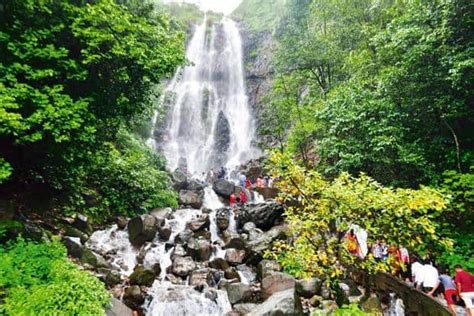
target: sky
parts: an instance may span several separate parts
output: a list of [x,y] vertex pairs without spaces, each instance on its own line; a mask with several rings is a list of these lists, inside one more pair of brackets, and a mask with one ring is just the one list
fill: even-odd
[[207,11],[209,10],[226,14],[229,14],[238,7],[242,0],[166,0],[163,2],[176,2],[178,3],[183,2],[192,3],[196,4],[201,7],[202,10]]

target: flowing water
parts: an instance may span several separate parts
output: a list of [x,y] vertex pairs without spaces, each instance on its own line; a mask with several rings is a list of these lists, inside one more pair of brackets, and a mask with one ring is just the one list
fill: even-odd
[[211,169],[225,166],[230,169],[258,155],[258,151],[253,144],[255,132],[255,125],[247,100],[243,70],[241,37],[236,23],[225,17],[221,22],[211,24],[205,19],[200,25],[196,26],[186,51],[186,56],[193,64],[179,71],[165,90],[165,105],[169,108],[165,126],[155,139],[150,139],[149,143],[162,152],[167,159],[169,169],[174,170],[185,161],[189,172],[198,175]]

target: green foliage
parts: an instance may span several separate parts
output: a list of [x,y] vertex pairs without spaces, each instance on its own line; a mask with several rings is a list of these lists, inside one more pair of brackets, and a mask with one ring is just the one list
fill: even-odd
[[[0,183],[4,192],[14,192],[20,186],[25,193],[35,190],[51,193],[51,199],[61,207],[66,200],[69,207],[80,204],[86,191],[104,191],[104,201],[123,213],[138,211],[132,208],[148,207],[152,201],[169,202],[170,196],[165,189],[167,183],[162,164],[155,163],[147,150],[135,148],[132,155],[118,137],[120,130],[135,130],[138,122],[149,120],[155,107],[157,85],[163,77],[170,76],[178,65],[184,62],[184,34],[170,20],[166,14],[156,13],[148,3],[129,0],[120,5],[111,0],[89,1],[63,1],[7,0],[2,3],[2,18],[0,22],[0,136]],[[108,171],[119,177],[116,183],[108,180],[108,189],[98,188],[94,180],[97,171],[105,162],[118,169]],[[124,202],[118,206],[111,190],[118,192],[128,185],[126,192],[133,195],[126,211]],[[124,148],[120,152],[104,153],[111,146]],[[156,192],[149,198],[142,197],[151,192],[150,185],[156,185]],[[144,178],[132,180],[133,175]],[[142,167],[141,173],[134,169]]]
[[[354,223],[368,232],[368,244],[374,243],[382,235],[390,245],[404,245],[412,250],[421,253],[438,249],[449,252],[452,242],[441,237],[438,230],[439,226],[433,219],[440,216],[445,210],[448,202],[439,191],[423,186],[419,190],[403,189],[395,189],[384,187],[363,173],[358,179],[344,172],[332,181],[327,181],[316,171],[307,169],[294,162],[288,154],[274,154],[271,159],[273,176],[280,178],[276,185],[280,190],[282,200],[296,206],[288,207],[285,214],[288,223],[293,234],[293,241],[289,243],[285,241],[276,243],[272,251],[266,254],[280,261],[283,267],[290,272],[296,270],[298,277],[315,275],[331,281],[337,279],[348,269],[362,269],[369,272],[390,270],[389,262],[376,262],[371,254],[362,259],[349,253],[345,246],[344,235]],[[299,270],[302,264],[304,274]]]
[[253,32],[273,31],[279,21],[279,19],[286,10],[286,0],[267,1],[249,0],[243,0],[237,9],[231,14],[235,18],[244,21],[250,28]]
[[50,243],[36,243],[26,241],[19,237],[15,242],[0,248],[0,288],[5,290],[6,297],[3,305],[0,305],[0,311],[10,315],[103,315],[105,307],[109,304],[110,295],[99,280],[87,272],[79,271],[76,266],[67,260],[65,248],[57,241]]
[[224,15],[210,11],[205,13],[195,4],[187,3],[167,3],[167,4],[159,6],[159,9],[166,12],[176,20],[181,26],[185,30],[189,28],[193,24],[198,24],[203,22],[205,14],[206,14],[208,21],[216,22],[221,20]]
[[344,305],[341,307],[337,308],[334,312],[334,316],[358,316],[371,315],[361,310],[357,304],[353,303],[348,305]]

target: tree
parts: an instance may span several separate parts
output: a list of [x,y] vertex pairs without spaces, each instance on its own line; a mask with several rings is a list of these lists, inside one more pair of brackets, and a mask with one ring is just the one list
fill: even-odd
[[441,238],[438,229],[438,224],[432,219],[441,215],[449,201],[438,191],[427,187],[422,187],[418,190],[406,189],[394,189],[383,186],[364,174],[356,178],[344,172],[332,181],[325,180],[318,172],[304,168],[297,163],[288,155],[277,153],[271,157],[273,175],[279,179],[276,183],[281,193],[280,197],[287,203],[294,206],[288,207],[285,213],[293,237],[291,242],[280,242],[274,245],[273,251],[266,254],[279,260],[285,270],[299,277],[316,276],[324,278],[329,282],[334,281],[349,269],[360,269],[370,272],[381,270],[389,271],[389,264],[382,262],[376,262],[371,254],[362,259],[350,254],[345,246],[344,237],[353,223],[367,231],[369,245],[381,236],[386,239],[389,245],[404,246],[421,254],[438,246],[448,250],[452,244],[449,240]]

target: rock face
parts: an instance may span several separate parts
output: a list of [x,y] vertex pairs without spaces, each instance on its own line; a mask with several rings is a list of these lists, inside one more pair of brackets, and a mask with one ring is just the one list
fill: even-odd
[[214,191],[219,195],[226,198],[229,198],[232,193],[234,193],[235,189],[235,185],[231,182],[224,179],[219,179],[214,182],[213,187]]
[[217,121],[214,133],[214,140],[215,138],[214,147],[214,152],[217,153],[214,158],[213,165],[218,166],[223,166],[227,158],[227,152],[229,148],[230,144],[230,127],[229,122],[224,113],[221,110],[218,115]]
[[182,277],[186,277],[188,275],[194,270],[196,269],[196,265],[192,258],[188,256],[186,257],[177,257],[174,261],[172,267],[172,272],[177,275]]
[[186,190],[181,190],[179,193],[179,202],[181,205],[190,206],[193,208],[197,209],[201,208],[201,207],[203,203],[202,199],[200,195],[192,191]]
[[293,289],[290,289],[278,292],[269,297],[264,303],[259,305],[255,308],[249,313],[246,315],[257,316],[265,315],[271,316],[275,316],[292,315],[296,316],[303,315],[303,312],[300,300]]
[[128,226],[129,239],[132,244],[137,247],[141,246],[144,242],[153,240],[158,230],[159,226],[159,220],[155,217],[151,215],[144,215],[133,218],[129,221]]
[[172,173],[172,177],[173,187],[177,190],[181,190],[186,188],[187,184],[187,177],[185,173],[178,169],[177,169]]
[[290,276],[280,272],[278,272],[264,278],[261,283],[262,297],[265,299],[271,296],[275,293],[286,290],[291,289],[294,291],[295,285],[295,279]]
[[296,283],[296,290],[298,294],[299,295],[306,298],[310,298],[321,293],[321,288],[322,282],[320,279],[316,278],[310,278],[312,279],[308,279],[298,280]]
[[241,283],[231,283],[226,286],[226,288],[227,292],[230,303],[233,304],[241,302],[246,302],[251,298],[252,294],[251,288],[250,285],[245,284]]
[[269,229],[282,221],[282,215],[284,211],[283,206],[275,202],[260,203],[262,204],[253,205],[249,204],[244,207],[239,216],[240,224],[241,226],[248,222],[254,222],[258,228],[265,229]]

